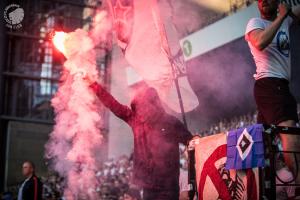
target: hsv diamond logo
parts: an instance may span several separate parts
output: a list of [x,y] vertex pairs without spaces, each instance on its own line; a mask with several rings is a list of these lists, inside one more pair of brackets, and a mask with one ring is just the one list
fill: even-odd
[[227,152],[226,169],[246,169],[258,167],[264,167],[264,152],[263,133],[264,127],[260,124],[255,124],[245,128],[241,128],[236,130],[229,131],[227,135]]
[[252,137],[248,132],[246,128],[244,130],[238,139],[236,147],[241,158],[243,161],[246,158],[251,151],[253,145],[253,141]]

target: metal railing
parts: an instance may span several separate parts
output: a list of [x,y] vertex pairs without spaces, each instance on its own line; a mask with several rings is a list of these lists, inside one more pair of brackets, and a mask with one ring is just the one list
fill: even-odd
[[[260,170],[261,188],[261,197],[265,199],[276,199],[276,187],[281,186],[300,186],[300,184],[295,184],[298,174],[299,167],[298,164],[297,153],[299,156],[300,152],[298,151],[293,151],[279,150],[278,146],[276,142],[276,138],[279,134],[296,135],[300,135],[300,128],[292,127],[287,127],[271,125],[265,125],[264,137],[265,149],[266,167]],[[288,181],[283,181],[279,176],[276,171],[277,167],[277,158],[276,158],[279,153],[293,154],[294,159],[295,163],[295,171],[293,179]],[[276,184],[276,178],[279,181]]]

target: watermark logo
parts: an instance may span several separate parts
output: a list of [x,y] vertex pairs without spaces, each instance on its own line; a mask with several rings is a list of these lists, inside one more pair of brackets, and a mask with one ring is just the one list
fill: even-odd
[[22,23],[24,16],[24,12],[23,8],[20,7],[20,5],[15,4],[11,4],[7,6],[4,11],[4,18],[6,22],[6,26],[11,29],[18,29],[22,27],[21,21]]

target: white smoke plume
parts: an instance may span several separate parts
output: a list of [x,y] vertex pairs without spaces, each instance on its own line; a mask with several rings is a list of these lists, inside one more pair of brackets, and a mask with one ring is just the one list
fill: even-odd
[[110,20],[106,12],[102,10],[97,13],[94,19],[94,25],[93,30],[89,33],[79,28],[73,32],[67,34],[62,32],[56,34],[53,39],[55,46],[64,54],[67,59],[62,70],[63,74],[58,90],[51,102],[56,114],[54,129],[46,146],[46,158],[51,160],[51,167],[60,174],[64,178],[65,182],[64,196],[69,200],[76,199],[99,199],[96,192],[96,188],[98,184],[95,173],[99,164],[96,154],[102,142],[102,136],[100,132],[101,122],[101,118],[99,108],[99,102],[93,91],[88,87],[92,82],[99,81],[99,75],[96,66],[96,55],[94,47],[100,42],[105,42],[111,29],[111,25]]

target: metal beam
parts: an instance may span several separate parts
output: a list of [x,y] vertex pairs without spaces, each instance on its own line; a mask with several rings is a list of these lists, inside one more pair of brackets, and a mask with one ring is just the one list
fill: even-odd
[[[97,9],[98,7],[94,5],[92,5],[81,3],[76,2],[72,1],[64,0],[42,0],[44,1],[48,1],[52,3],[57,3],[70,5],[80,7],[90,8],[93,9]],[[99,7],[102,3],[102,1],[100,1],[100,4]]]
[[47,40],[45,39],[47,38],[38,36],[25,33],[20,33],[7,31],[6,34],[9,36],[19,37],[28,39],[41,40]]
[[46,120],[42,120],[30,118],[22,117],[18,117],[5,115],[1,115],[0,118],[2,120],[14,121],[23,122],[34,123],[43,124],[54,125],[55,122],[54,121]]
[[53,82],[59,82],[60,80],[56,78],[46,77],[35,76],[27,75],[21,73],[11,72],[3,72],[3,75],[9,77],[15,78],[26,79],[39,81],[42,80],[47,80]]

